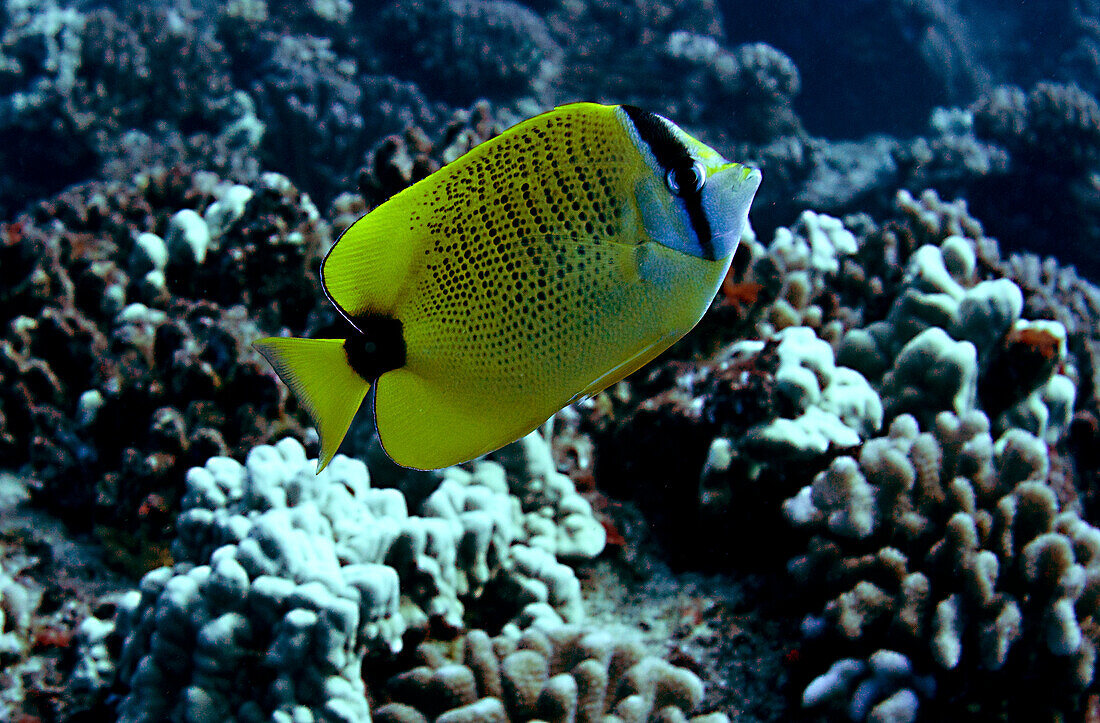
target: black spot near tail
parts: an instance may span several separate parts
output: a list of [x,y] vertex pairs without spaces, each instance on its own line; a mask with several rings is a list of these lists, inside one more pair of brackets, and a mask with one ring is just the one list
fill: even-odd
[[349,364],[354,371],[365,380],[372,382],[384,373],[403,366],[406,361],[406,345],[404,340],[402,323],[397,319],[380,315],[365,315],[354,318],[354,324],[363,332],[345,339],[344,349]]

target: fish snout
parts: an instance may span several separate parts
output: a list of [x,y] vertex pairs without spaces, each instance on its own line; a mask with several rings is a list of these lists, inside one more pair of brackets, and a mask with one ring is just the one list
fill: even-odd
[[717,258],[728,258],[733,254],[744,230],[752,201],[762,181],[762,175],[759,169],[739,163],[731,163],[722,167],[711,175],[703,191],[703,204],[712,228],[714,253]]

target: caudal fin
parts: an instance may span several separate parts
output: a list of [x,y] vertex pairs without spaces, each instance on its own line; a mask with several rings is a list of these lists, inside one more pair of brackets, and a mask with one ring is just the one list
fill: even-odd
[[348,430],[357,411],[370,388],[369,384],[350,367],[345,354],[342,339],[310,339],[274,337],[254,341],[252,346],[267,359],[282,380],[294,393],[299,402],[308,412],[320,435],[321,449],[317,472],[322,471],[331,461]]

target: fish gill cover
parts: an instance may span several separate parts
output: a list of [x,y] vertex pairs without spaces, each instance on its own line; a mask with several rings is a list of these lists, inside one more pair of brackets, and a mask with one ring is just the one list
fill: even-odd
[[[0,6],[0,512],[0,717],[16,720],[392,720],[666,719],[741,720],[1092,719],[1100,708],[1095,670],[1100,592],[1098,357],[1100,201],[1100,12],[1095,3],[889,0],[772,4],[658,0],[464,0],[354,4],[345,0],[124,3],[5,0]],[[574,99],[629,104],[666,116],[729,158],[761,167],[764,179],[730,277],[698,328],[658,361],[488,460],[426,474],[392,467],[359,422],[325,476],[312,476],[317,440],[304,413],[248,344],[263,335],[338,335],[348,329],[318,292],[318,264],[336,237],[363,213],[522,119]]]

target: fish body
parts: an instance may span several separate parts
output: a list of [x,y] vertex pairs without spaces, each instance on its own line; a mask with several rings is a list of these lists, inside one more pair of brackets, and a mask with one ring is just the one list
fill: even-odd
[[361,333],[345,340],[263,339],[254,344],[297,395],[317,425],[321,438],[320,469],[330,461],[368,390],[373,387],[374,416],[383,449],[400,465],[423,469],[446,467],[488,453],[526,434],[570,402],[597,392],[631,374],[689,331],[703,316],[727,272],[760,179],[759,171],[730,162],[665,119],[633,107],[580,103],[561,107],[520,123],[383,203],[348,228],[325,258],[321,276],[326,295]]

